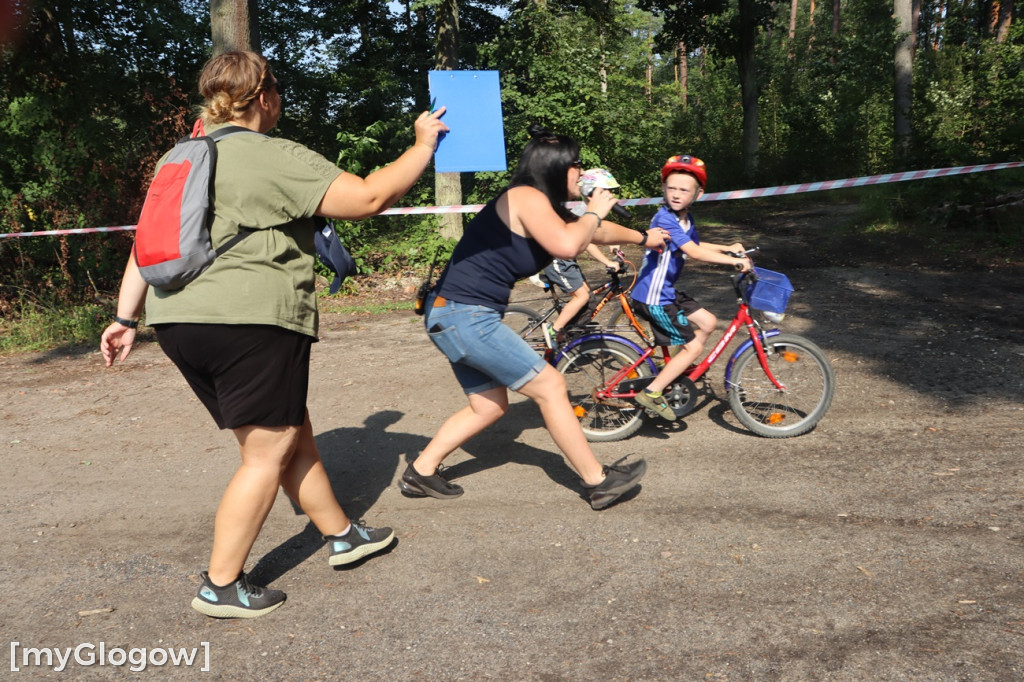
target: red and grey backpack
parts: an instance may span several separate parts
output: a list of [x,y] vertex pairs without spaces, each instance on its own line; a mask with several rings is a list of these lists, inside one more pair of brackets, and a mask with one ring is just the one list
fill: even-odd
[[155,287],[167,290],[179,289],[198,277],[221,255],[250,234],[252,230],[240,226],[239,233],[214,250],[209,229],[212,216],[212,200],[217,154],[216,141],[232,135],[257,132],[238,126],[228,126],[204,135],[198,120],[193,135],[180,140],[170,152],[150,185],[137,226],[133,252],[141,275],[146,282]]

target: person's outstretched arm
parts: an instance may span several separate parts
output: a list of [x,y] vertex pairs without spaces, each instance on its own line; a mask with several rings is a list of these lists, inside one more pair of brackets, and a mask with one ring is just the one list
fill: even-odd
[[360,219],[375,215],[388,208],[408,191],[427,168],[436,148],[439,135],[450,129],[439,119],[446,109],[442,107],[433,113],[422,112],[415,123],[416,142],[395,161],[363,178],[349,173],[343,173],[334,180],[323,197],[316,213],[324,217],[342,219]]
[[657,250],[663,247],[668,240],[670,235],[667,231],[661,228],[655,227],[647,231],[645,240],[643,233],[605,220],[600,227],[596,230],[592,242],[598,244],[634,244]]

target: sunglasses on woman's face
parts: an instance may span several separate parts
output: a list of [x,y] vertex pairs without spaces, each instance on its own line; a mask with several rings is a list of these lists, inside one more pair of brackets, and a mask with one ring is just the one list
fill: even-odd
[[582,160],[577,160],[570,164],[570,167],[581,169],[583,164]]
[[286,83],[276,78],[272,87],[277,90],[277,91],[280,96],[286,95],[287,87]]

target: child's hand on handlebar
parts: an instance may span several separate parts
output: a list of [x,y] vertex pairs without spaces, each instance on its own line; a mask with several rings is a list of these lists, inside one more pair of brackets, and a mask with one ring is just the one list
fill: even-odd
[[743,257],[737,259],[734,263],[735,269],[739,272],[751,272],[753,268],[752,262],[748,257]]

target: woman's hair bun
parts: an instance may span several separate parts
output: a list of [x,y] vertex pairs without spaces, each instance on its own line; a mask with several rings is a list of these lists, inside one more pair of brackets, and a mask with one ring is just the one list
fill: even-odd
[[533,123],[528,128],[528,133],[533,139],[554,137],[553,133],[538,123]]

